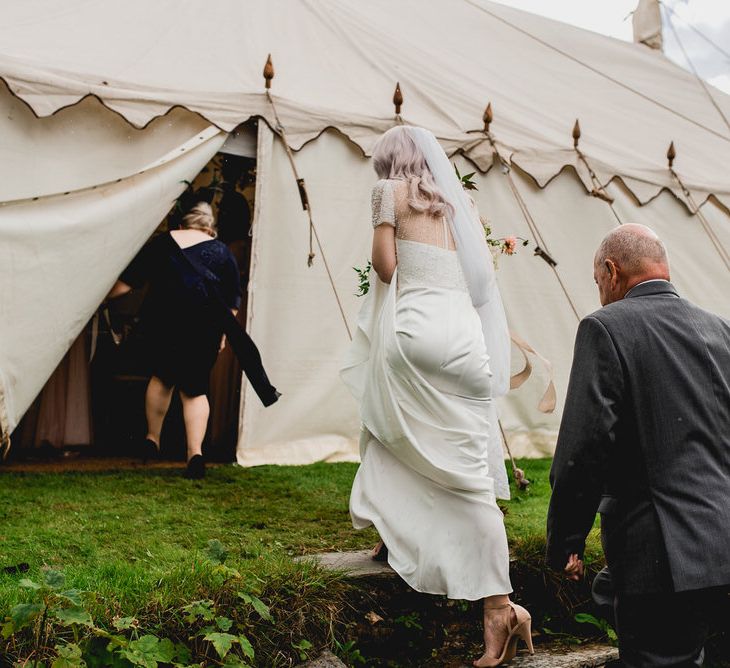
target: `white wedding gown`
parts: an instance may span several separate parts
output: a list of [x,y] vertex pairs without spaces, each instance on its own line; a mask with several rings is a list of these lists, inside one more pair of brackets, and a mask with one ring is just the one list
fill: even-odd
[[[385,285],[371,271],[371,287],[358,319],[358,329],[341,375],[361,405],[361,463],[351,491],[350,512],[356,529],[374,525],[389,550],[388,564],[415,590],[456,599],[477,600],[490,595],[511,593],[508,548],[502,514],[496,503],[494,479],[490,476],[490,443],[495,444],[496,416],[491,397],[489,364],[479,316],[473,307],[448,228],[442,219],[417,212],[407,204],[407,183],[383,179],[373,191],[373,223],[395,225],[398,266],[390,285]],[[504,488],[507,480],[497,434],[498,454],[493,455]]]

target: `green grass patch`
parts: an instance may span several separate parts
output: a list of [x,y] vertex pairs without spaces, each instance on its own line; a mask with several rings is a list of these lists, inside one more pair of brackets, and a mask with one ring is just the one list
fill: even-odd
[[[305,467],[262,467],[251,469],[230,466],[211,468],[204,482],[184,481],[179,470],[127,471],[117,473],[3,474],[0,495],[0,566],[29,563],[32,577],[43,565],[64,571],[75,587],[97,591],[104,597],[112,597],[125,612],[134,612],[153,599],[163,605],[194,595],[198,583],[193,566],[210,539],[219,539],[229,550],[233,562],[261,567],[310,552],[360,548],[373,542],[374,532],[355,532],[348,521],[348,493],[356,466],[322,464]],[[0,575],[0,610],[18,601],[17,576]]]
[[[238,626],[249,634],[263,665],[284,665],[306,651],[307,644],[336,646],[336,624],[346,600],[347,584],[337,576],[291,560],[295,556],[324,551],[360,549],[373,545],[377,537],[373,530],[356,532],[349,523],[348,495],[357,466],[350,464],[317,464],[304,467],[260,467],[249,469],[230,466],[212,468],[203,482],[184,481],[179,470],[140,470],[104,473],[0,473],[0,568],[27,563],[31,569],[23,575],[0,573],[0,621],[15,604],[28,600],[28,591],[17,586],[22,576],[41,581],[47,568],[64,572],[68,586],[95,593],[87,606],[97,623],[109,627],[115,617],[134,617],[149,631],[184,642],[187,632],[179,610],[191,601],[209,599],[226,608]],[[549,460],[526,460],[520,462],[532,484],[528,492],[513,491],[514,499],[504,503],[507,529],[514,557],[533,560],[538,569],[544,542],[545,517],[549,495]],[[240,575],[222,582],[205,556],[206,546],[211,539],[219,539],[229,552],[226,564]],[[276,623],[264,623],[235,597],[240,590],[253,592],[270,607]],[[22,646],[6,647],[6,653],[22,654]],[[592,535],[590,553],[598,552],[597,540]],[[200,651],[210,650],[203,642]]]

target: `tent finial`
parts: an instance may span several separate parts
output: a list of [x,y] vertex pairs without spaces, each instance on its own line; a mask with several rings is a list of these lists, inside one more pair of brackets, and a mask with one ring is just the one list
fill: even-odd
[[672,140],[668,149],[666,156],[668,160],[668,166],[671,170],[673,167],[673,163],[676,156],[676,149]]
[[395,107],[395,111],[396,117],[399,117],[401,112],[401,107],[403,103],[403,96],[400,87],[399,82],[397,82],[396,85],[393,97],[393,103]]
[[493,113],[491,103],[490,101],[484,111],[482,119],[484,124],[484,131],[487,135],[489,132],[491,123],[493,119]]
[[574,148],[577,149],[578,147],[581,136],[581,130],[578,118],[576,120],[572,131],[572,135],[574,143]]
[[263,75],[265,79],[265,85],[266,89],[271,89],[271,82],[275,74],[271,56],[271,54],[268,54],[267,60],[263,71]]

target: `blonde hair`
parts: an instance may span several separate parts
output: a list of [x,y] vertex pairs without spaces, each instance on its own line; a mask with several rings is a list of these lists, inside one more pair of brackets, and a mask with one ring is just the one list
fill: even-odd
[[410,135],[406,126],[396,126],[385,132],[378,140],[373,151],[373,166],[380,179],[395,179],[407,181],[408,187],[408,204],[415,210],[437,216],[452,216],[454,211],[452,204],[446,200],[436,185],[435,181],[426,163],[425,157]]
[[195,204],[182,219],[182,227],[185,229],[196,229],[208,233],[212,238],[217,238],[216,222],[211,205],[206,202],[202,201]]

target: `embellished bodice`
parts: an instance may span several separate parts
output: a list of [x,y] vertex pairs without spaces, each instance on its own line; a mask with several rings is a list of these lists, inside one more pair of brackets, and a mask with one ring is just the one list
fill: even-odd
[[436,215],[414,209],[409,203],[409,184],[403,180],[385,179],[379,181],[373,190],[372,201],[373,225],[389,224],[395,228],[398,271],[398,290],[408,287],[435,287],[465,291],[467,287],[460,265],[448,224],[442,215]]
[[398,264],[398,287],[399,291],[407,288],[416,287],[441,288],[468,291],[467,285],[461,269],[456,251],[442,248],[424,243],[401,239],[396,240]]

